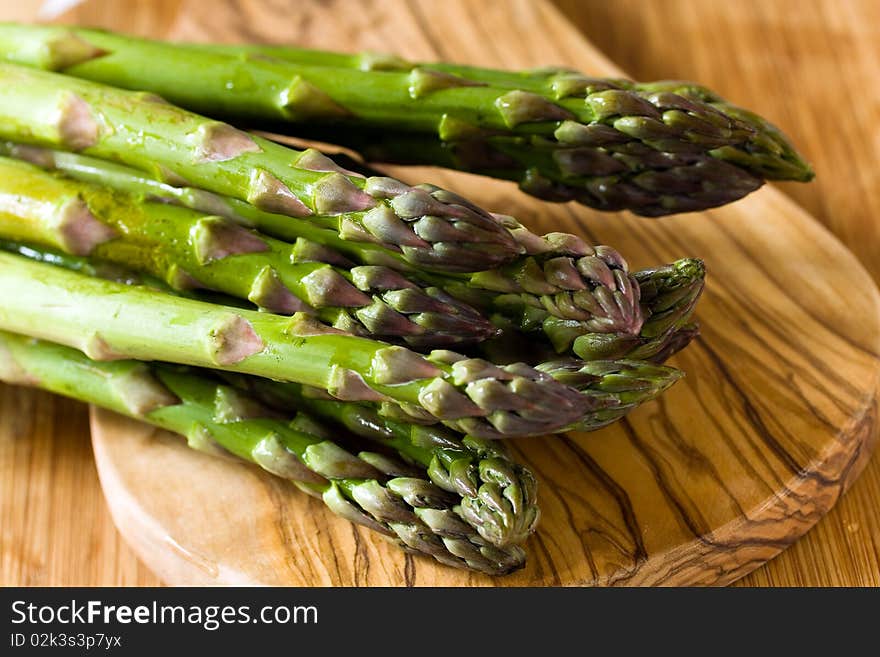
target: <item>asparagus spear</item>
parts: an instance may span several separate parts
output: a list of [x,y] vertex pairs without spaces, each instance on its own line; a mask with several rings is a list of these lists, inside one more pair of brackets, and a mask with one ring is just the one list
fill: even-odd
[[621,359],[642,360],[661,363],[688,345],[699,333],[699,327],[692,319],[695,308],[704,288],[706,271],[705,265],[700,259],[682,259],[670,264],[635,272],[634,277],[638,281],[642,295],[641,304],[642,314],[646,319],[637,335],[589,333],[575,336],[576,331],[569,331],[566,336],[574,342],[567,342],[568,347],[578,358],[588,361],[607,359]]
[[158,291],[175,294],[179,296],[227,306],[245,308],[253,307],[249,302],[244,302],[239,299],[208,290],[174,290],[163,280],[141,272],[136,272],[124,266],[92,258],[72,255],[42,246],[4,239],[0,236],[0,250],[19,255],[29,259],[63,268],[86,275],[129,285],[141,285]]
[[[701,260],[683,259],[669,265],[635,272],[634,276],[646,290],[640,305],[642,315],[648,318],[637,336],[588,332],[573,329],[570,321],[558,327],[560,339],[555,349],[550,342],[535,341],[533,336],[523,333],[512,323],[495,315],[494,320],[501,330],[501,336],[480,343],[479,350],[491,361],[504,364],[518,362],[524,358],[534,364],[557,359],[561,353],[571,352],[587,361],[615,359],[646,360],[661,364],[675,353],[688,345],[699,333],[698,325],[690,321],[705,281],[705,267]],[[0,249],[90,275],[131,284],[143,284],[167,292],[232,305],[238,300],[220,295],[213,298],[203,290],[185,291],[171,289],[165,282],[104,261],[73,256],[41,247],[0,239]]]
[[[667,318],[667,328],[675,327],[673,331],[656,332],[656,337],[642,336],[633,347],[632,341],[624,341],[621,347],[628,350],[621,353],[617,361],[595,351],[593,361],[607,361],[602,365],[615,380],[617,396],[606,394],[607,383],[601,376],[576,379],[575,389],[587,398],[588,410],[578,423],[581,428],[593,427],[598,428],[606,424],[599,413],[610,407],[631,405],[629,397],[635,390],[645,391],[644,372],[631,366],[639,351],[650,361],[658,364],[689,343],[698,333],[696,325],[685,322],[690,316],[692,297],[681,294],[673,302],[669,294],[683,279],[665,274],[671,266],[636,273],[653,285],[650,304],[643,306],[646,314]],[[88,275],[132,285],[146,285],[159,291],[178,295],[187,294],[169,287],[163,280],[144,277],[118,266],[95,259],[69,255],[39,247],[0,239],[0,250]],[[576,359],[559,359],[552,348],[535,343],[520,334],[514,347],[502,351],[500,361],[514,363],[531,349],[531,355],[540,354],[543,358],[530,358],[553,376],[581,367]],[[296,384],[273,382],[266,379],[232,377],[232,381],[259,381],[260,385],[250,383],[247,389],[264,396],[270,401],[294,394],[299,398],[320,399],[322,403],[332,401],[325,395],[315,396],[314,392],[304,395]],[[649,369],[657,378],[649,385],[656,393],[643,396],[642,402],[652,399],[680,378],[681,373],[671,368]],[[411,424],[425,419],[422,415],[413,417],[390,402],[380,402],[380,416],[391,421],[395,419]],[[673,266],[696,275],[700,268],[681,266],[689,261],[681,261]],[[204,291],[192,291],[190,297],[204,300]],[[450,352],[437,352],[444,358],[460,358]],[[691,282],[699,290],[702,286],[702,277]],[[624,380],[630,376],[635,377],[632,386],[625,385]],[[679,317],[679,322],[668,322],[670,316]],[[492,361],[495,355],[491,350],[485,350]],[[347,408],[349,403],[336,402]],[[515,357],[507,357],[511,350]],[[216,302],[227,301],[221,297]]]
[[43,246],[28,244],[0,238],[0,250],[17,254],[36,261],[54,265],[89,276],[132,285],[145,285],[171,291],[165,282],[151,277],[141,275],[125,267],[106,262],[78,256],[73,256],[57,250],[49,249]]
[[435,422],[442,421],[454,429],[483,438],[548,434],[577,420],[587,409],[587,401],[579,392],[522,363],[498,367],[484,360],[435,349],[427,358],[405,348],[349,335],[321,324],[303,313],[295,313],[292,318],[217,305],[160,293],[150,289],[97,279],[3,252],[0,256],[0,328],[76,347],[94,359],[126,358],[165,361],[227,370],[315,386],[340,399],[396,402],[399,408],[419,418]]
[[[335,253],[361,264],[388,266],[401,271],[417,271],[395,247],[386,247],[381,244],[343,239],[335,229],[323,228],[310,218],[301,219],[266,211],[235,198],[220,195],[195,187],[174,185],[150,177],[143,171],[113,162],[80,154],[9,142],[0,142],[0,154],[24,160],[46,169],[56,169],[69,177],[86,182],[105,186],[144,197],[189,208],[207,214],[225,217],[246,227],[255,228],[267,235],[290,242],[303,241],[328,248],[330,253],[312,248],[314,258],[335,259]],[[308,151],[311,157],[318,157],[317,151]]]
[[[522,315],[514,320],[494,316],[493,321],[501,330],[500,335],[480,344],[481,351],[493,362],[503,363],[521,360],[526,353],[529,364],[551,361],[563,354],[574,355],[586,361],[617,359],[644,360],[661,363],[686,346],[700,333],[698,327],[691,319],[705,283],[705,264],[699,259],[683,259],[664,266],[634,272],[633,277],[637,282],[641,291],[640,312],[645,319],[638,333],[614,332],[595,332],[582,322],[573,322],[556,319],[539,306],[523,305]],[[549,342],[535,341],[532,335],[522,332],[522,325],[540,325]]]
[[[308,218],[318,226],[336,231],[342,238],[358,242],[378,242],[420,267],[450,271],[475,271],[502,264],[517,255],[519,246],[489,214],[472,204],[463,205],[444,203],[438,196],[387,177],[364,178],[342,171],[329,159],[311,152],[295,151],[219,122],[185,111],[147,94],[125,91],[79,79],[0,62],[0,138],[86,153],[139,168],[167,182],[194,185],[248,202],[264,210],[293,217]],[[309,85],[286,90],[290,103],[314,103],[316,92]]]
[[[504,449],[497,441],[489,442],[470,436],[462,438],[437,426],[426,426],[404,421],[405,414],[395,414],[397,420],[380,413],[380,407],[330,399],[306,387],[253,377],[233,376],[230,381],[281,411],[299,408],[341,425],[359,436],[392,448],[405,458],[427,469],[429,477],[437,486],[461,496],[462,500],[456,510],[488,543],[503,547],[522,542],[534,528],[538,518],[534,478],[528,470],[509,459]],[[589,400],[590,410],[571,429],[590,431],[603,427],[626,414],[638,405],[656,397],[681,377],[682,373],[671,368],[649,367],[646,363],[622,362],[598,362],[581,367],[571,362],[561,362],[543,366],[548,373],[569,382]],[[96,275],[109,275],[132,283],[131,276],[118,268],[107,269],[99,262],[32,249],[26,246],[0,242],[0,248],[19,252],[27,256]]]
[[[619,132],[616,138],[623,143],[591,143],[592,137],[584,137],[582,142],[561,143],[557,137],[527,136],[491,136],[442,139],[430,133],[390,132],[388,127],[338,126],[334,124],[313,123],[287,127],[286,133],[295,128],[298,137],[340,145],[355,151],[368,162],[402,165],[426,165],[458,170],[517,183],[521,191],[548,202],[576,202],[601,211],[612,212],[627,210],[644,217],[660,217],[672,214],[705,210],[736,201],[759,189],[766,180],[790,180],[794,178],[781,176],[760,177],[715,155],[721,148],[701,153],[685,152],[687,145],[679,147],[675,142],[654,146],[647,141],[661,142],[657,133],[654,141],[647,135],[638,142]],[[285,126],[258,124],[259,128],[280,134],[285,134]],[[578,127],[608,127],[599,120]],[[656,115],[679,110],[658,106]],[[806,183],[813,178],[811,173],[796,179]],[[738,150],[727,159],[740,155]]]
[[383,534],[406,550],[435,558],[441,563],[494,575],[506,574],[524,566],[525,552],[515,544],[501,548],[491,545],[454,512],[460,498],[440,488],[401,463],[368,451],[353,453],[333,441],[333,433],[312,418],[300,413],[289,423],[246,394],[187,368],[130,361],[97,362],[70,348],[0,331],[0,382],[35,386],[109,409],[185,436],[189,446],[215,454],[239,457],[292,482],[311,495],[321,498],[335,514]]
[[156,202],[146,202],[134,196],[59,177],[27,163],[0,157],[0,236],[59,248],[75,255],[89,255],[159,277],[177,289],[204,287],[250,301],[270,312],[286,314],[303,311],[317,315],[322,321],[352,333],[384,339],[400,339],[414,346],[443,346],[485,339],[498,331],[475,310],[434,287],[421,288],[391,269],[377,265],[356,267],[341,258],[342,267],[314,261],[314,246],[303,240],[293,245],[251,232],[230,220]]
[[[646,337],[621,360],[598,359],[586,364],[573,359],[551,360],[554,355],[550,349],[547,362],[539,365],[540,369],[571,386],[583,395],[588,409],[572,428],[584,431],[596,430],[621,417],[640,404],[655,398],[681,378],[682,372],[670,367],[651,367],[649,362],[634,361],[630,354],[640,350],[651,356],[650,361],[659,364],[689,343],[699,332],[694,324],[686,324],[669,333],[660,333],[654,339]],[[427,461],[422,450],[427,444],[444,449],[452,444],[450,434],[435,425],[423,425],[423,417],[416,417],[388,402],[355,404],[332,399],[319,390],[300,385],[223,373],[227,380],[260,397],[269,404],[283,410],[291,405],[301,406],[330,420],[338,420],[358,435],[370,439],[389,435],[397,442],[388,442],[398,451],[428,467],[432,461]],[[59,266],[133,284],[140,282],[134,276],[114,266],[108,272],[104,263],[0,240],[0,249]],[[671,296],[667,292],[674,289],[677,277],[667,275],[666,267],[650,271],[649,282],[654,282],[651,299],[655,306],[645,306],[646,313],[661,316],[663,312],[674,313],[688,296],[678,294],[678,300],[670,305]],[[491,537],[484,535],[487,540],[500,540],[505,534],[496,528],[503,526],[510,532],[524,525],[503,517],[493,520]],[[438,480],[431,476],[437,485],[446,487],[451,476],[453,483],[459,475],[452,475],[451,471]],[[486,442],[469,435],[462,443],[472,448]],[[151,282],[156,289],[163,290],[163,281]],[[696,267],[681,267],[682,271],[698,272]],[[513,352],[521,356],[525,348],[521,346]],[[481,458],[482,446],[472,458]],[[527,489],[529,484],[520,482],[519,488]],[[449,456],[441,456],[441,462],[446,462]],[[180,294],[167,287],[168,292]],[[497,456],[497,449],[489,455]],[[507,357],[504,362],[515,362]],[[466,492],[456,490],[464,497]]]
[[[561,344],[575,334],[596,333],[637,334],[642,322],[638,286],[619,253],[607,246],[592,247],[573,235],[554,232],[539,238],[508,215],[493,215],[520,245],[525,254],[498,270],[453,275],[411,270],[406,273],[410,280],[431,288],[440,288],[489,315],[494,313],[504,318],[499,324],[528,332],[544,332],[553,343]],[[0,153],[29,161],[45,168],[56,169],[73,178],[223,216],[288,240],[295,240],[307,258],[332,264],[340,262],[339,251],[352,260],[363,264],[375,262],[376,251],[363,249],[369,245],[346,243],[330,231],[302,230],[287,218],[264,212],[245,203],[211,194],[199,189],[175,187],[148,178],[136,170],[86,156],[9,143],[0,143]],[[451,193],[429,186],[421,187],[451,203],[468,203]],[[316,243],[328,248],[318,249]]]
[[[412,64],[395,57],[349,56],[299,50],[174,45],[91,30],[9,25],[0,27],[0,51],[9,60],[129,88],[146,88],[184,106],[241,121],[339,124],[353,129],[331,132],[335,141],[351,139],[376,145],[378,131],[384,131],[380,149],[407,160],[447,165],[519,181],[523,190],[549,200],[576,200],[603,210],[629,209],[646,217],[707,208],[733,201],[760,187],[764,179],[811,180],[813,173],[779,130],[751,112],[730,105],[708,90],[693,84],[671,81],[640,84],[624,80],[590,78],[573,71],[557,69],[518,73],[443,64]],[[307,95],[311,102],[298,102],[299,95]]]
[[[534,478],[527,469],[511,460],[500,443],[469,436],[461,437],[439,426],[418,424],[406,415],[385,404],[353,403],[331,399],[307,387],[260,378],[222,373],[226,380],[280,411],[298,408],[348,429],[354,434],[393,449],[404,458],[426,469],[431,482],[462,497],[457,511],[488,543],[503,547],[521,542],[533,530],[538,518]],[[638,405],[656,397],[681,377],[681,372],[672,368],[647,368],[647,364],[618,361],[592,364],[581,372],[570,361],[545,366],[547,373],[572,383],[588,401],[589,409],[573,428],[585,431],[598,429],[623,416]],[[66,255],[0,240],[0,248],[55,265],[135,284],[140,281],[123,269],[80,257]],[[165,283],[157,280],[155,284],[160,290]]]

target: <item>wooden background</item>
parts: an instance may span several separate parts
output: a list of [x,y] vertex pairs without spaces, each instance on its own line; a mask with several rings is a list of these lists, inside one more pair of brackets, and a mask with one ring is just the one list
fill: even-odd
[[[843,239],[877,278],[880,273],[876,224],[880,135],[875,127],[880,116],[880,69],[877,3],[864,0],[838,1],[750,0],[734,3],[645,0],[590,2],[558,0],[559,6],[599,48],[636,78],[682,77],[698,79],[734,101],[747,105],[781,124],[816,167],[819,177],[811,186],[784,186],[785,190]],[[88,443],[87,419],[84,407],[40,393],[0,388],[0,584],[158,584],[120,541],[103,504]],[[812,532],[768,565],[743,580],[745,584],[804,585],[880,585],[880,524],[875,511],[880,501],[880,460],[876,459],[846,497]],[[0,7],[0,18],[27,18],[28,2],[17,2],[14,8]],[[173,11],[174,0],[164,2]]]

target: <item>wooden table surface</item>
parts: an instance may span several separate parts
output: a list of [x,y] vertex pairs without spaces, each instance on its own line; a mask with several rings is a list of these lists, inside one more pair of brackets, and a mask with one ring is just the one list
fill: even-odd
[[[833,230],[880,281],[880,222],[873,219],[880,214],[880,129],[880,9],[874,0],[742,0],[733,4],[709,0],[554,0],[559,7],[600,49],[637,79],[688,78],[699,80],[734,101],[747,106],[781,124],[815,166],[819,178],[809,186],[785,185],[782,189]],[[122,542],[106,511],[91,455],[86,407],[50,395],[0,386],[0,585],[155,585],[160,583]],[[849,493],[816,528],[772,562],[742,580],[745,585],[880,585],[880,459],[875,458]],[[40,1],[21,0],[0,6],[0,21],[35,17]],[[162,0],[173,16],[174,0]]]

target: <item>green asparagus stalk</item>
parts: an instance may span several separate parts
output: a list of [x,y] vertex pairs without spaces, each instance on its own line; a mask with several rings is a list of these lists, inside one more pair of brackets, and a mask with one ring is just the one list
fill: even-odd
[[[234,376],[230,381],[281,411],[298,408],[340,425],[357,435],[395,450],[406,459],[426,468],[431,481],[441,488],[460,495],[462,499],[456,510],[489,543],[501,547],[520,543],[533,530],[538,518],[533,477],[528,470],[510,460],[501,444],[496,441],[489,442],[470,436],[462,438],[438,426],[426,426],[403,421],[407,416],[397,413],[397,421],[387,416],[388,408],[335,400],[310,388],[253,377]],[[646,363],[617,362],[594,363],[580,372],[570,362],[544,366],[550,374],[572,382],[589,401],[590,410],[572,429],[590,431],[603,427],[626,414],[638,405],[656,397],[680,378],[682,372],[669,368],[648,368]],[[94,275],[106,275],[106,269],[97,261],[55,254],[9,243],[0,243],[0,248],[13,249],[28,256],[79,270],[92,270]],[[115,277],[125,274],[115,267],[109,273]]]
[[[641,302],[641,313],[648,318],[637,337],[616,334],[582,333],[571,331],[569,326],[562,327],[567,337],[564,348],[558,351],[548,342],[535,341],[533,337],[520,331],[511,323],[495,317],[496,324],[501,328],[501,335],[480,344],[479,349],[490,361],[503,364],[515,363],[523,359],[532,364],[556,360],[563,351],[576,349],[578,357],[588,361],[613,359],[646,360],[660,364],[690,343],[700,333],[697,324],[690,321],[705,281],[705,267],[701,260],[685,259],[662,267],[635,272],[634,276],[646,290]],[[40,247],[0,239],[0,249],[90,275],[131,284],[144,284],[163,291],[229,305],[234,304],[237,299],[220,296],[211,299],[203,290],[191,291],[174,290],[163,281],[131,271],[111,263],[74,256]]]
[[523,567],[526,553],[515,544],[501,548],[491,545],[455,513],[460,497],[436,486],[401,462],[367,450],[355,454],[336,443],[330,430],[301,412],[291,423],[241,391],[184,368],[130,361],[97,362],[70,348],[0,331],[0,381],[37,387],[109,409],[185,436],[189,446],[209,453],[240,458],[292,482],[307,493],[322,499],[330,510],[344,518],[385,535],[406,550],[434,558],[441,563],[493,575],[502,575]]
[[86,275],[129,285],[140,285],[163,292],[175,294],[179,296],[232,307],[251,308],[251,303],[208,290],[174,290],[165,281],[141,272],[136,272],[124,266],[83,256],[76,256],[42,246],[7,240],[0,237],[0,250],[19,255],[29,259],[63,268]]
[[17,254],[33,260],[57,266],[90,276],[131,285],[142,285],[170,291],[170,287],[163,281],[139,274],[125,267],[106,262],[68,254],[41,246],[28,244],[0,238],[0,251],[4,251]]
[[[655,339],[646,338],[620,360],[602,359],[585,364],[573,359],[557,360],[551,348],[545,353],[546,359],[538,368],[570,385],[582,395],[589,409],[571,428],[584,431],[600,429],[639,405],[657,397],[684,375],[671,367],[650,367],[651,363],[635,361],[629,356],[638,350],[651,354],[650,361],[659,364],[689,343],[699,332],[694,324],[686,324],[673,332],[660,334]],[[269,404],[284,409],[288,402],[301,405],[328,419],[362,416],[348,409],[354,403],[335,400],[318,389],[253,377],[244,377],[223,373],[228,380],[263,398]],[[425,418],[385,401],[375,404],[361,403],[360,407],[370,407],[370,417],[377,416],[386,424],[384,431],[396,435],[409,435],[413,447],[424,447],[429,435],[448,435],[434,424],[428,424],[423,430],[415,427],[424,425]],[[0,249],[76,271],[83,271],[100,276],[105,272],[102,263],[0,240]],[[675,305],[667,306],[675,276],[665,276],[666,269],[650,270],[658,280],[653,287],[652,300],[656,305],[645,307],[646,314],[660,316],[665,312],[674,313]],[[348,428],[365,438],[374,438],[377,427],[368,424],[361,427],[354,420],[344,422]],[[533,353],[543,352],[533,343],[515,346],[513,354],[519,358],[531,348]],[[505,350],[499,362],[514,363],[516,358],[508,358]],[[115,269],[109,273],[120,278],[125,274]],[[154,281],[155,288],[162,290],[163,281]],[[696,267],[681,267],[682,270],[699,271]],[[408,451],[407,456],[418,460],[418,455]],[[403,453],[404,448],[399,442],[394,447]],[[478,441],[474,436],[468,436],[467,441]],[[434,482],[443,488],[445,480]],[[505,527],[514,527],[514,523],[506,522]],[[687,295],[679,295],[679,300],[686,299]],[[497,355],[487,351],[491,359]],[[395,423],[404,425],[401,430]],[[170,287],[167,292],[176,293]]]
[[[528,332],[544,332],[552,342],[562,344],[574,334],[595,333],[637,334],[642,322],[638,286],[619,253],[607,246],[592,247],[574,235],[554,232],[539,238],[508,215],[494,215],[495,220],[506,229],[525,254],[499,269],[469,274],[443,274],[412,270],[405,272],[410,280],[430,288],[439,288],[488,315],[497,314],[504,318],[499,324]],[[32,162],[44,168],[55,169],[72,178],[179,205],[205,213],[216,214],[296,243],[308,259],[339,265],[347,259],[363,264],[375,262],[377,253],[340,239],[331,231],[302,230],[286,217],[264,212],[247,204],[197,189],[171,186],[148,178],[136,170],[86,156],[10,143],[0,143],[0,153]],[[451,193],[429,186],[421,187],[449,203],[468,203]]]
[[[495,136],[442,139],[430,134],[403,132],[391,133],[387,127],[363,128],[314,123],[306,126],[289,126],[287,130],[295,129],[298,137],[340,145],[356,152],[368,162],[401,165],[427,165],[463,171],[517,183],[521,191],[548,202],[575,202],[605,212],[628,210],[640,216],[653,217],[710,209],[736,201],[759,189],[766,180],[792,180],[783,176],[762,178],[713,155],[720,149],[700,154],[676,152],[677,143],[665,143],[655,134],[657,146],[649,145],[647,135],[637,143],[618,133],[621,143],[592,143],[592,137],[584,137],[581,143],[560,143],[558,139],[538,136]],[[284,126],[260,123],[260,128],[284,135]],[[656,114],[670,112],[669,107],[659,106]],[[810,173],[796,180],[807,182],[814,176]],[[606,127],[600,120],[587,125]]]
[[[296,218],[309,218],[315,225],[336,231],[342,238],[356,242],[373,242],[400,253],[407,261],[420,267],[449,271],[476,271],[502,264],[516,256],[520,248],[507,231],[477,206],[444,203],[438,196],[387,177],[364,178],[338,169],[332,161],[311,151],[299,152],[241,131],[229,125],[184,111],[148,94],[126,91],[79,79],[0,62],[0,138],[89,154],[139,168],[166,182],[199,187],[250,203],[261,209]],[[316,102],[310,87],[294,87],[285,91],[293,104]]]
[[[679,261],[673,265],[637,273],[651,285],[650,304],[645,305],[644,312],[665,324],[667,331],[652,331],[658,324],[646,324],[649,328],[637,343],[624,342],[623,346],[629,349],[616,361],[594,351],[593,362],[601,360],[606,363],[594,367],[604,367],[616,377],[617,391],[626,396],[633,391],[621,382],[630,374],[642,379],[642,372],[631,367],[636,355],[642,352],[649,361],[659,364],[688,343],[699,333],[695,324],[686,322],[693,309],[693,296],[677,293],[676,299],[671,298],[687,277],[668,274],[676,271],[694,276],[691,289],[702,290],[702,263],[698,261]],[[120,267],[97,260],[68,255],[18,243],[0,240],[0,250],[86,274],[132,285],[144,284],[162,292],[181,294],[159,279],[140,279],[137,275]],[[588,399],[587,405],[589,409],[580,421],[580,426],[600,428],[605,425],[601,417],[590,414],[596,411],[603,411],[610,406],[627,406],[630,402],[623,396],[617,398],[604,394],[606,382],[601,377],[580,379],[574,388]],[[531,342],[532,352],[543,354],[544,359],[533,359],[541,368],[552,375],[581,367],[575,359],[558,359],[552,349],[542,350],[540,345]],[[646,401],[659,394],[680,378],[681,373],[671,368],[649,370],[658,376],[651,386],[657,391],[655,395],[646,396],[642,401]],[[382,417],[401,420],[411,423],[426,419],[423,415],[412,416],[395,405],[383,400],[379,405]],[[300,390],[293,384],[270,383],[264,380],[265,385],[283,386],[277,390]],[[643,390],[645,386],[642,381],[634,381],[633,389]],[[521,344],[514,352],[521,356],[528,350]],[[438,352],[444,358],[459,357],[448,352]],[[514,359],[502,356],[501,361],[515,364]],[[315,398],[325,401],[330,400],[325,394]],[[679,318],[671,323],[669,317]]]
[[398,346],[345,334],[299,312],[289,317],[234,308],[163,294],[153,290],[89,277],[6,253],[0,254],[0,328],[76,347],[95,360],[122,358],[156,360],[214,368],[301,383],[319,388],[340,399],[392,402],[395,407],[425,421],[442,422],[459,431],[482,438],[547,434],[578,420],[587,409],[587,400],[577,391],[522,363],[499,367],[479,358],[468,358],[450,351],[435,350],[426,357]]
[[480,341],[498,331],[475,310],[435,287],[421,288],[392,269],[375,265],[342,267],[314,261],[309,243],[302,240],[293,245],[257,234],[223,217],[212,216],[158,202],[148,202],[128,194],[60,177],[24,162],[0,157],[0,236],[61,249],[75,255],[93,255],[103,260],[162,278],[176,289],[207,288],[250,301],[263,309],[280,314],[303,312],[317,315],[324,322],[351,333],[383,339],[400,339],[413,346],[441,346]]
[[[312,258],[339,261],[339,256],[366,265],[381,265],[408,272],[417,270],[395,247],[387,248],[381,244],[343,239],[335,229],[322,228],[310,218],[301,219],[266,211],[238,199],[215,194],[199,188],[182,185],[173,185],[150,177],[146,172],[113,162],[80,154],[8,142],[0,142],[0,154],[30,162],[45,169],[57,170],[74,179],[115,189],[151,199],[192,209],[206,214],[225,217],[245,227],[254,228],[267,235],[293,243],[303,239],[304,243],[327,247],[329,251],[311,247]],[[321,154],[311,149],[309,157],[316,158]]]
[[[347,402],[332,399],[312,388],[260,378],[222,373],[227,381],[282,412],[298,408],[348,429],[354,434],[393,449],[403,458],[426,469],[432,483],[463,498],[456,511],[489,543],[501,547],[521,542],[533,529],[538,517],[533,476],[522,466],[510,460],[502,444],[469,436],[461,437],[437,425],[422,425],[388,405]],[[577,390],[587,398],[590,409],[573,428],[588,431],[600,428],[660,394],[682,376],[681,372],[672,368],[645,369],[645,365],[621,361],[592,364],[591,369],[573,377],[578,368],[570,362],[554,364],[547,372],[573,382]],[[61,254],[0,240],[0,249],[96,276],[108,276],[136,285],[137,279],[118,267],[107,267],[99,261]],[[162,289],[163,281],[155,281],[157,288]],[[589,370],[597,374],[587,376]]]
[[549,200],[575,200],[603,210],[629,209],[646,217],[702,209],[728,203],[758,188],[765,179],[811,180],[813,173],[779,130],[751,112],[735,107],[699,85],[673,81],[640,84],[624,80],[591,78],[570,70],[554,69],[530,72],[509,72],[443,64],[413,64],[391,56],[347,56],[295,49],[176,45],[81,29],[0,25],[0,53],[8,60],[127,88],[148,89],[185,107],[242,121],[340,125],[345,129],[332,131],[333,141],[350,139],[377,144],[393,158],[455,167],[519,181],[523,190]]

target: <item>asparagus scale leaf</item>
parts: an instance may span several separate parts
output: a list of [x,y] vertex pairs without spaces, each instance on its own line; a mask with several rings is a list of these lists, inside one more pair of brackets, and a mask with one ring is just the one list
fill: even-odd
[[168,44],[92,30],[8,25],[0,26],[0,52],[8,60],[132,89],[147,89],[191,109],[261,124],[288,123],[335,126],[320,137],[357,146],[369,145],[373,154],[389,159],[443,165],[516,180],[525,191],[551,201],[575,200],[603,210],[629,209],[646,217],[702,209],[733,201],[759,188],[765,179],[810,180],[813,173],[782,133],[763,118],[730,104],[703,87],[688,82],[664,81],[641,84],[625,80],[593,78],[567,69],[513,72],[445,64],[415,64],[390,56],[348,56],[299,49]]
[[332,440],[330,431],[312,418],[300,414],[290,423],[247,394],[189,369],[124,360],[100,363],[73,349],[0,330],[0,381],[38,387],[127,415],[184,436],[191,447],[214,454],[239,457],[292,482],[306,492],[323,500],[328,508],[345,519],[383,534],[407,551],[431,557],[444,564],[494,575],[503,575],[521,568],[525,562],[524,550],[515,544],[500,548],[486,541],[454,511],[460,497],[411,472],[405,464],[365,451],[354,454]]

